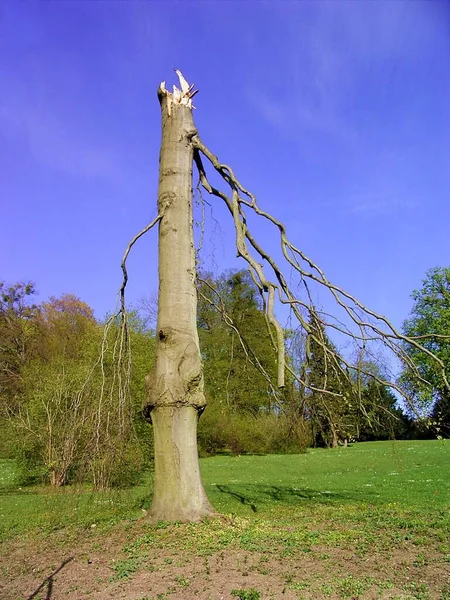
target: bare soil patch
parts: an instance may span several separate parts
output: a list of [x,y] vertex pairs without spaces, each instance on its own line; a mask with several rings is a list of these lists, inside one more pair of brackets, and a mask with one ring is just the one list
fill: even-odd
[[[433,541],[420,547],[406,539],[392,548],[369,547],[363,552],[355,545],[314,545],[307,548],[293,544],[287,546],[272,544],[252,550],[244,549],[245,539],[232,523],[220,523],[220,527],[212,530],[205,524],[152,527],[144,520],[124,522],[107,529],[94,527],[80,531],[62,530],[50,534],[21,537],[5,542],[0,561],[0,595],[3,600],[81,600],[94,598],[100,600],[191,600],[226,600],[241,596],[245,599],[244,591],[255,589],[262,599],[337,599],[448,600],[450,596],[450,561]],[[220,548],[219,537],[229,541]]]

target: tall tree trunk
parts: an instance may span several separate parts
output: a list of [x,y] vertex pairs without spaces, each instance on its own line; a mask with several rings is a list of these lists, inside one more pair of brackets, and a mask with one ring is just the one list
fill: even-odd
[[200,477],[197,446],[197,421],[205,406],[202,367],[197,329],[197,298],[195,282],[195,253],[193,237],[192,196],[192,173],[193,151],[191,140],[196,131],[193,121],[189,92],[182,86],[181,98],[186,98],[185,102],[166,91],[162,83],[158,93],[162,115],[162,135],[158,197],[158,207],[161,218],[159,225],[159,285],[157,335],[155,369],[149,377],[149,401],[147,409],[153,423],[155,450],[154,498],[150,513],[153,520],[182,521],[194,521],[211,514],[213,510],[206,496]]
[[331,444],[332,448],[337,448],[338,446],[338,435],[335,427],[333,423],[330,423],[331,431],[332,435],[332,439]]

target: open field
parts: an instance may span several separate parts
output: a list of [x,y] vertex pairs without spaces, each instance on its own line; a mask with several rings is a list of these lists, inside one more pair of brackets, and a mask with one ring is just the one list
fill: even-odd
[[102,494],[70,489],[53,492],[43,488],[17,488],[13,462],[0,463],[0,530],[3,542],[0,578],[3,587],[0,596],[7,600],[31,598],[166,600],[190,599],[211,600],[238,598],[242,600],[297,598],[424,600],[429,599],[450,600],[450,441],[370,442],[333,450],[312,450],[305,455],[218,457],[203,459],[201,465],[207,494],[222,517],[198,524],[149,524],[145,519],[150,500],[151,480],[131,490]]

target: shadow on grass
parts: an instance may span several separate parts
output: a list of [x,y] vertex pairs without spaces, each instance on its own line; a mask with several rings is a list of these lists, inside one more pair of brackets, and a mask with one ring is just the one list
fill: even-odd
[[35,488],[31,487],[20,487],[16,485],[11,484],[11,485],[4,486],[0,488],[0,497],[5,496],[29,496],[38,493]]
[[335,501],[344,501],[354,499],[354,496],[350,494],[315,490],[311,489],[302,489],[286,486],[275,486],[251,484],[243,485],[225,485],[219,484],[214,487],[221,494],[227,495],[237,500],[242,504],[249,507],[254,513],[258,512],[258,504],[278,503],[286,505],[295,505],[303,501],[312,501],[318,503],[329,503]]
[[241,493],[232,489],[232,486],[222,485],[217,485],[216,487],[221,493],[229,495],[238,500],[242,504],[250,506],[251,510],[256,513],[257,512],[257,508],[255,504],[251,502],[249,498]]
[[50,600],[52,596],[53,590],[53,579],[55,575],[59,572],[69,563],[75,558],[73,557],[69,557],[62,562],[59,567],[52,572],[36,589],[26,600],[31,600],[39,594],[47,587],[45,598],[45,600]]
[[[237,484],[231,485],[221,484],[217,484],[207,490],[211,501],[214,501],[214,497],[227,496],[232,498],[241,504],[250,508],[253,513],[257,513],[259,509],[258,506],[274,504],[289,505],[294,506],[306,501],[315,503],[326,504],[356,500],[361,500],[357,495],[343,492],[334,492],[311,489],[302,489],[289,486],[274,486],[259,484]],[[148,510],[152,502],[152,494],[146,494],[145,496],[138,498],[134,504],[136,508]]]

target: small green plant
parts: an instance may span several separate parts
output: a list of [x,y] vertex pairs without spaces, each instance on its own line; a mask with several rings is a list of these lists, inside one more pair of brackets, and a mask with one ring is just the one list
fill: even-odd
[[420,584],[413,582],[407,586],[406,585],[406,590],[410,592],[413,598],[417,600],[429,600],[430,596],[429,589],[428,585],[423,583]]
[[380,590],[389,590],[394,588],[394,585],[392,581],[388,580],[384,581],[379,582],[378,586]]
[[247,590],[245,589],[235,589],[231,591],[231,595],[236,597],[240,600],[260,600],[261,596],[260,597],[260,592],[253,588],[251,588]]
[[126,554],[130,557],[137,557],[145,553],[148,548],[154,541],[154,536],[151,534],[145,534],[126,546],[123,549]]
[[441,591],[440,598],[439,600],[450,600],[450,586],[445,586]]
[[293,583],[288,587],[293,590],[304,590],[308,588],[309,587],[309,583],[301,582],[295,582],[297,583]]
[[114,565],[114,570],[115,574],[113,578],[119,580],[126,579],[136,572],[139,565],[139,560],[133,557],[122,560],[117,561]]
[[187,587],[190,585],[190,581],[188,578],[181,576],[177,576],[176,579],[177,583],[182,587]]
[[371,583],[368,579],[359,579],[350,575],[340,581],[339,589],[342,597],[347,598],[357,598],[367,590]]
[[414,566],[423,566],[427,565],[428,562],[424,554],[423,553],[419,553],[417,556],[417,559],[413,562]]
[[333,594],[333,590],[332,586],[326,583],[325,583],[321,585],[321,590],[324,596],[327,597],[331,596],[332,592]]

